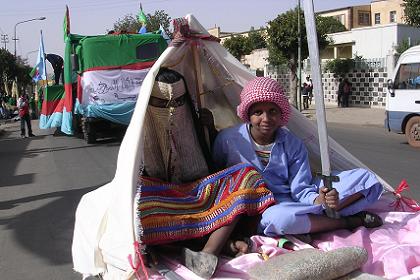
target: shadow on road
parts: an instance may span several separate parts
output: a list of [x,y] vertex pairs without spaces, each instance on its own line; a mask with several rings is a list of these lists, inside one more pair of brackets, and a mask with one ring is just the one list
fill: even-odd
[[26,197],[18,199],[0,202],[0,210],[6,210],[11,209],[20,205],[46,199],[55,199],[40,208],[25,212],[16,216],[5,219],[0,219],[0,224],[6,226],[7,229],[14,231],[15,238],[20,245],[35,255],[47,260],[54,265],[68,264],[72,262],[71,253],[71,248],[73,232],[75,211],[82,195],[99,187],[98,186],[66,191],[62,191]]

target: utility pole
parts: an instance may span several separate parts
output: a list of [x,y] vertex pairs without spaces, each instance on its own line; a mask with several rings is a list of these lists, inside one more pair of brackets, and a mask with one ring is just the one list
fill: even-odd
[[9,42],[8,35],[6,34],[1,34],[1,43],[4,44],[4,49],[7,49],[7,43]]
[[297,11],[298,19],[297,18],[298,26],[298,92],[298,104],[297,104],[299,111],[302,111],[302,103],[301,88],[302,84],[301,79],[302,74],[301,63],[301,28],[300,15],[301,11],[300,0],[298,0],[298,13]]

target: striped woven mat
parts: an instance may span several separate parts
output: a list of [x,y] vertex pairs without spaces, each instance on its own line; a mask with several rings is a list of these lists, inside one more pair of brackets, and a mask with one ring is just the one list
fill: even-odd
[[245,214],[250,216],[260,214],[270,205],[274,203],[274,197],[268,189],[260,174],[250,164],[239,164],[188,184],[176,184],[166,183],[159,180],[143,176],[139,178],[137,197],[137,214],[141,227],[142,234],[141,239],[145,244],[161,244],[201,237],[229,223],[238,215]]

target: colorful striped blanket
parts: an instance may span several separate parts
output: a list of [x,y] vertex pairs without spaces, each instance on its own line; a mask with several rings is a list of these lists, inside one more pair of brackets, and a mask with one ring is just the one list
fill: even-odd
[[251,216],[260,214],[269,206],[274,203],[274,196],[267,188],[260,174],[250,164],[239,164],[194,182],[185,184],[174,184],[163,182],[157,179],[141,176],[139,180],[137,194],[137,214],[141,235],[141,239],[144,244],[161,244],[201,237],[206,235],[221,227],[230,223],[238,215],[245,214]]

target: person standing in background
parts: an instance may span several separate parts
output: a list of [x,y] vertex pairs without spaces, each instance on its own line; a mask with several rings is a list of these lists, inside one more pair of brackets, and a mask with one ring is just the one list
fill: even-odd
[[311,76],[307,76],[306,78],[306,82],[308,86],[308,101],[309,105],[311,105],[313,96],[313,83],[311,78],[309,77]]
[[349,107],[349,99],[351,92],[351,84],[347,78],[343,80],[342,102],[341,103],[342,107]]
[[342,78],[341,79],[340,77],[339,82],[337,93],[337,101],[338,107],[342,106],[342,100],[343,92],[344,82]]
[[25,122],[28,129],[28,136],[31,137],[36,136],[32,133],[31,120],[29,112],[29,102],[26,94],[22,94],[19,98],[17,104],[17,106],[19,111],[19,115],[21,124],[21,136],[22,138],[26,138],[25,133]]

